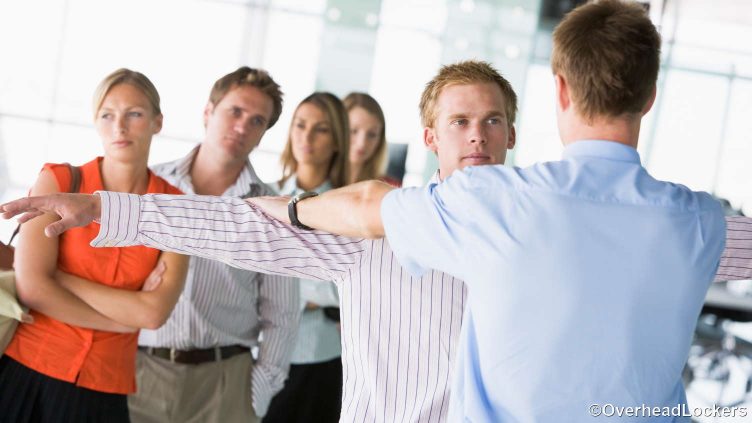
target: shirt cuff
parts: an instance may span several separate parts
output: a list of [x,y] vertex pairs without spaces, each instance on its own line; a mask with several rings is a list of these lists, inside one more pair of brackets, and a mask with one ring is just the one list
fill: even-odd
[[262,365],[257,362],[252,371],[251,380],[252,405],[257,416],[262,417],[266,415],[272,398],[282,389],[287,375],[281,372],[276,375],[272,374],[267,367]]
[[140,195],[103,191],[97,191],[94,193],[99,195],[101,203],[101,209],[100,230],[97,236],[90,244],[93,247],[121,247],[139,245],[138,240],[138,227],[140,218],[141,200]]

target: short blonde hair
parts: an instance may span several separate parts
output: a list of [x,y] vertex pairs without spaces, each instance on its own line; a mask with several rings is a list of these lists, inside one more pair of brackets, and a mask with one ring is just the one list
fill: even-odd
[[267,71],[243,66],[216,81],[211,90],[209,98],[209,102],[215,106],[220,102],[229,91],[238,87],[245,86],[251,86],[256,88],[271,98],[273,105],[273,110],[266,129],[272,128],[278,120],[282,110],[283,100],[283,94],[279,85],[275,82]]
[[[334,153],[329,163],[328,180],[333,188],[338,188],[347,184],[349,175],[349,122],[347,113],[341,100],[330,92],[315,92],[304,99],[297,107],[295,113],[304,104],[311,104],[323,111],[329,121],[334,147]],[[298,164],[292,152],[292,141],[289,134],[287,142],[280,158],[283,169],[282,183],[296,173]]]
[[650,98],[656,85],[660,62],[660,36],[642,5],[634,1],[602,0],[580,6],[568,14],[555,29],[553,35],[553,48],[551,60],[552,71],[565,77],[572,97],[579,113],[590,122],[595,116],[614,117],[630,113],[640,113]]
[[368,158],[356,180],[351,181],[351,183],[378,178],[384,173],[386,167],[387,157],[386,127],[385,118],[383,111],[379,104],[373,97],[366,93],[356,92],[352,92],[346,96],[343,100],[344,105],[348,113],[352,110],[358,107],[362,108],[377,119],[380,123],[382,128],[380,133],[377,147],[372,156]]
[[432,80],[428,82],[422,94],[420,104],[420,114],[423,127],[433,127],[437,115],[436,104],[442,90],[446,87],[452,85],[465,85],[477,83],[493,83],[499,86],[506,102],[505,111],[509,126],[514,125],[517,111],[517,96],[510,84],[492,65],[487,62],[474,60],[470,60],[442,66],[439,72]]
[[106,76],[98,85],[94,92],[93,101],[93,112],[95,117],[102,105],[106,96],[113,87],[120,84],[129,84],[139,89],[146,97],[150,105],[155,116],[161,114],[160,101],[159,93],[153,83],[142,73],[125,68],[120,68]]

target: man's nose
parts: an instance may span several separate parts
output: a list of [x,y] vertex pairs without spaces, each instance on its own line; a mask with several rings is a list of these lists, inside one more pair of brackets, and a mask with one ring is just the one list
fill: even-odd
[[471,130],[469,139],[470,143],[486,144],[487,140],[487,136],[486,132],[481,124],[475,124],[471,126]]

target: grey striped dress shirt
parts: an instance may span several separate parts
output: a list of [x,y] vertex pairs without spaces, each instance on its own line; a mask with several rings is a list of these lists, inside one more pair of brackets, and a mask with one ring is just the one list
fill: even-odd
[[[185,287],[168,321],[158,330],[141,330],[138,345],[184,349],[199,349],[217,346],[240,345],[259,348],[258,358],[250,381],[253,407],[258,416],[264,415],[273,396],[283,387],[289,368],[290,357],[294,348],[300,313],[298,284],[294,278],[274,276],[238,269],[210,259],[199,257],[191,257]],[[184,158],[154,167],[154,172],[187,194],[194,192],[190,174],[191,165],[199,146]],[[274,191],[261,182],[248,161],[235,183],[225,191],[224,196],[245,197],[263,195],[273,195]],[[259,341],[259,334],[263,332],[263,341]]]
[[[433,271],[418,279],[410,277],[397,261],[387,242],[345,238],[317,231],[309,232],[294,228],[272,219],[256,208],[236,199],[199,196],[137,195],[102,192],[102,227],[99,235],[91,244],[95,246],[125,246],[142,244],[166,250],[217,258],[233,266],[264,272],[272,272],[313,279],[336,281],[341,300],[344,382],[344,391],[341,420],[345,422],[432,422],[446,420],[451,362],[455,355],[466,295],[464,284],[451,276]],[[752,278],[752,219],[728,218],[729,238],[737,240],[734,249],[725,250],[718,273],[736,278]]]

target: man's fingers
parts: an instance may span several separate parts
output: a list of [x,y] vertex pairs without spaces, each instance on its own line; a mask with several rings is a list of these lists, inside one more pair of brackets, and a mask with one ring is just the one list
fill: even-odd
[[28,197],[19,199],[0,205],[0,210],[3,218],[8,219],[23,213],[27,213],[19,221],[22,223],[47,212],[55,212],[49,200],[53,196],[38,196],[36,197]]
[[74,222],[70,219],[62,219],[49,225],[45,229],[45,235],[50,238],[56,237],[60,235],[67,230],[76,226]]
[[0,205],[0,210],[4,219],[9,219],[25,211],[29,211],[28,203],[27,199],[26,198],[22,199],[16,200]]
[[20,217],[19,216],[18,222],[19,224],[24,223],[35,218],[44,214],[45,213],[39,210],[33,210],[27,212]]

